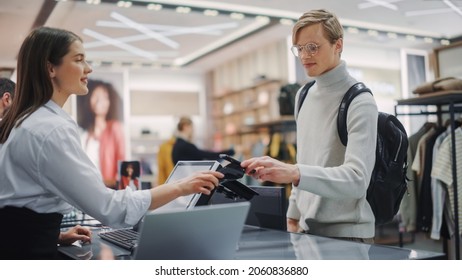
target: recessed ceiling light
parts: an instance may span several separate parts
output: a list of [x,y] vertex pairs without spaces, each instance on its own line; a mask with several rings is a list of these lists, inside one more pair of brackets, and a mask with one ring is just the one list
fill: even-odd
[[118,7],[128,8],[132,6],[132,2],[128,1],[118,1],[117,4]]
[[269,22],[270,20],[271,19],[267,16],[265,16],[259,15],[255,17],[256,20],[260,22]]
[[425,37],[424,40],[424,42],[428,43],[432,43],[435,41],[433,39],[429,37]]
[[369,30],[367,31],[368,35],[373,36],[378,36],[378,31],[376,30]]
[[160,4],[154,4],[152,3],[147,5],[147,9],[152,10],[158,11],[162,9],[162,5]]
[[289,26],[294,24],[294,21],[290,19],[283,18],[278,21],[283,25],[289,25]]
[[191,8],[190,7],[186,7],[180,6],[176,8],[176,12],[179,13],[181,13],[186,14],[191,12]]
[[389,38],[393,39],[397,39],[398,37],[397,33],[392,32],[388,32],[387,35]]
[[406,35],[406,39],[410,41],[415,41],[416,39],[417,38],[413,35]]
[[443,39],[439,42],[443,45],[449,45],[450,43],[450,41],[446,39]]
[[359,33],[359,29],[355,27],[348,27],[347,30],[347,32],[354,34],[358,34]]
[[245,15],[242,13],[232,12],[230,15],[230,16],[232,19],[236,19],[239,20],[244,19]]
[[101,62],[99,61],[93,61],[88,63],[93,67],[97,67],[101,66]]
[[205,9],[207,10],[203,10],[205,11],[203,12],[205,16],[216,16],[220,13],[216,10]]

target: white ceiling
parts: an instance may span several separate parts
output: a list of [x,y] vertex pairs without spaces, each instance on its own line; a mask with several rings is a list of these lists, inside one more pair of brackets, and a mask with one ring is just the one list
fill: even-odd
[[[280,19],[296,20],[304,11],[317,8],[325,8],[336,13],[346,30],[345,44],[359,44],[373,47],[396,48],[414,48],[429,49],[439,46],[442,39],[459,40],[462,35],[462,0],[456,0],[284,0],[232,0],[212,1],[190,0],[132,1],[131,7],[118,7],[118,1],[110,0],[78,0],[74,1],[34,0],[0,0],[0,32],[2,40],[0,47],[0,67],[15,67],[17,53],[24,38],[34,25],[45,25],[69,29],[81,36],[84,40],[88,59],[93,63],[106,65],[113,64],[131,65],[131,67],[174,67],[204,71],[238,55],[273,41],[285,38],[291,34],[291,25],[280,24]],[[186,14],[180,14],[173,8],[179,5],[189,7],[193,10]],[[149,3],[161,4],[163,8],[159,11],[146,9]],[[234,19],[229,15],[233,11],[245,14],[244,19]],[[206,9],[219,12],[217,16],[205,16],[203,12]],[[359,34],[350,33],[348,27],[355,27],[359,29]],[[370,29],[381,32],[375,36],[367,35]],[[397,40],[388,36],[389,32],[398,35]],[[409,40],[405,35],[413,35],[416,40]],[[100,1],[100,4],[87,4],[92,1]],[[433,43],[424,42],[424,38],[433,40]],[[265,15],[266,20],[256,15]]]

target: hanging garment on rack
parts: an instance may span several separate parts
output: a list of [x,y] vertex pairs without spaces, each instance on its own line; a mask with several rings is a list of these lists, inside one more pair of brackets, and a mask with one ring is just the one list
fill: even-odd
[[[433,164],[432,171],[431,175],[435,178],[441,181],[447,185],[448,189],[449,198],[449,202],[451,205],[451,209],[454,209],[454,200],[458,199],[459,208],[458,211],[458,221],[459,225],[462,225],[462,213],[461,209],[462,201],[462,188],[460,184],[462,177],[462,149],[456,149],[456,156],[455,154],[457,168],[456,172],[457,176],[458,188],[458,196],[456,199],[454,195],[452,167],[452,152],[451,137],[449,134],[444,140],[440,147],[438,155]],[[454,131],[455,135],[455,143],[456,147],[462,147],[462,128],[459,127]]]
[[[433,213],[432,218],[432,226],[430,238],[437,240],[441,239],[442,237],[448,239],[451,237],[454,232],[454,224],[452,215],[451,204],[449,201],[449,196],[447,192],[447,185],[440,180],[437,179],[432,176],[431,181]],[[450,120],[447,120],[445,124],[446,129],[443,133],[439,135],[435,142],[433,150],[433,157],[434,161],[437,158],[440,147],[444,139],[449,136],[452,130]],[[461,125],[457,119],[455,122],[456,127]]]
[[[417,207],[417,177],[416,172],[411,168],[407,168],[407,177],[409,178],[408,185],[408,191],[409,195],[404,196],[400,206],[400,214],[403,226],[404,226],[407,232],[414,232],[416,229]],[[409,136],[408,157],[408,166],[412,166],[413,161],[415,157],[416,152],[420,138],[426,133],[433,127],[437,127],[435,123],[427,122],[415,133]]]
[[421,178],[420,193],[418,198],[417,221],[417,227],[420,231],[425,232],[430,232],[432,224],[433,202],[431,188],[431,173],[433,158],[433,150],[434,144],[438,136],[447,129],[444,127],[439,127],[433,130],[435,131],[427,136],[423,148],[423,161]]
[[[443,225],[443,220],[445,200],[447,196],[446,185],[441,181],[432,176],[431,177],[431,187],[433,208],[432,221],[432,225],[430,237],[435,240],[439,240],[441,237],[441,229]],[[435,139],[435,143],[433,149],[433,160],[435,161],[438,156],[439,150],[444,139],[450,134],[451,128],[449,127]],[[433,169],[433,162],[432,164],[432,171]]]
[[425,151],[427,138],[434,134],[436,130],[436,127],[432,127],[419,139],[418,143],[415,156],[412,164],[412,168],[416,173],[416,179],[417,195],[420,196],[420,188],[422,181],[423,175],[423,171],[425,160]]

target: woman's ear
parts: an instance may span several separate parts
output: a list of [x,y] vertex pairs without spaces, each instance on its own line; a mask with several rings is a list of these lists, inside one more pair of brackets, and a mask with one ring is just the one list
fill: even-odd
[[55,73],[53,64],[52,64],[49,62],[47,62],[47,68],[50,78],[53,79],[56,75]]

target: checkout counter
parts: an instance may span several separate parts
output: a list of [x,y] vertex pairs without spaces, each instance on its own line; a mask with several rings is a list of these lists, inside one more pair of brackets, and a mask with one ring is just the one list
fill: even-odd
[[[445,259],[445,253],[411,249],[380,245],[372,245],[317,236],[307,234],[291,233],[279,230],[262,228],[246,225],[243,230],[234,259],[239,260],[406,260],[429,259]],[[129,260],[131,252],[101,239],[95,231],[92,236],[92,243],[90,244],[63,246],[59,248],[59,252],[68,258],[81,260],[90,259],[97,259],[102,244],[105,244],[112,249],[116,259]],[[181,253],[181,249],[177,247],[178,252]]]
[[[237,202],[246,200],[251,202],[249,213],[238,243],[234,259],[239,260],[404,260],[427,259],[446,259],[445,253],[409,249],[375,244],[367,244],[299,233],[290,233],[286,231],[286,219],[287,203],[285,188],[281,187],[246,186],[237,181],[244,174],[239,162],[226,156],[221,163],[221,171],[228,179],[206,204],[216,204]],[[92,234],[92,244],[65,246],[59,247],[59,252],[66,257],[73,259],[97,259],[102,243],[111,248],[116,259],[131,259],[131,252],[101,239],[97,230]],[[174,249],[181,255],[181,248]]]

